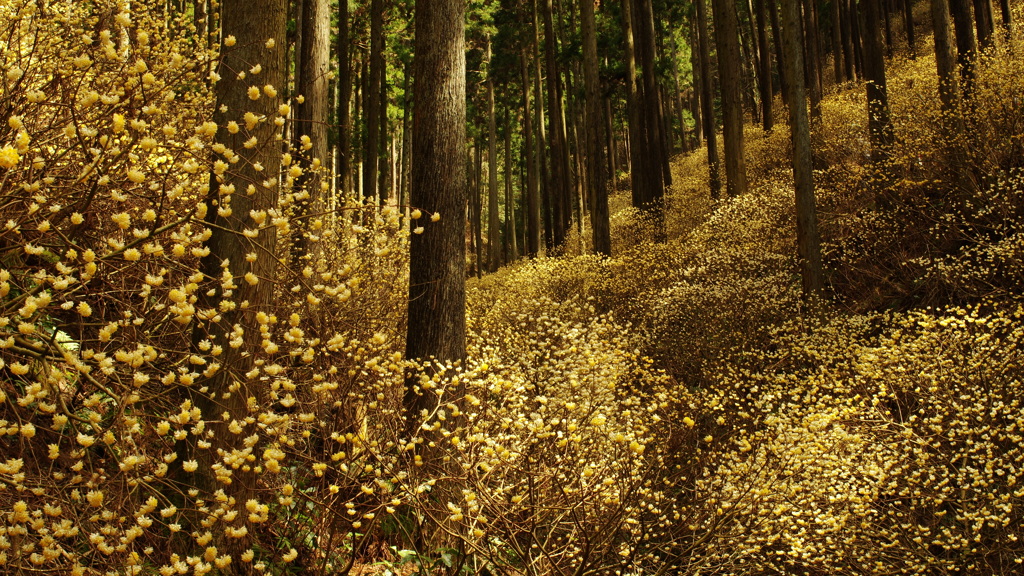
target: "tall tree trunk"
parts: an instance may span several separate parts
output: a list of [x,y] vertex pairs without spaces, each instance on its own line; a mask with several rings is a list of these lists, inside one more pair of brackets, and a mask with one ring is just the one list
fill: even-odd
[[605,133],[607,145],[608,171],[609,178],[612,190],[615,190],[615,184],[618,169],[617,164],[617,156],[616,152],[617,146],[615,138],[613,109],[611,96],[609,95],[603,98]]
[[482,142],[477,141],[473,147],[472,173],[473,173],[472,183],[469,188],[471,196],[472,212],[472,229],[475,246],[475,271],[478,278],[482,277],[482,272],[485,267],[482,225],[483,218],[482,213]]
[[545,121],[544,96],[541,69],[541,58],[540,21],[538,4],[544,0],[532,0],[532,28],[534,35],[533,49],[534,71],[534,88],[536,108],[538,172],[540,187],[541,207],[544,235],[544,242],[549,255],[554,249],[553,218],[549,174],[549,165],[546,148],[548,142],[545,127]]
[[761,55],[760,64],[758,72],[761,104],[762,108],[762,129],[767,132],[773,130],[774,122],[772,103],[773,97],[771,66],[771,53],[768,38],[764,4],[766,0],[754,0],[754,17],[756,25],[757,41]]
[[384,0],[370,0],[370,35],[369,76],[364,98],[365,106],[366,141],[364,155],[363,194],[364,198],[379,200],[378,169],[380,156],[381,116],[385,113],[382,109],[383,103],[378,96],[381,91],[384,64],[383,45],[384,41],[383,22]]
[[[188,390],[194,405],[201,410],[211,436],[211,445],[204,449],[192,444],[189,455],[201,464],[188,480],[208,500],[220,488],[235,502],[236,520],[225,523],[239,529],[246,523],[245,503],[255,496],[256,472],[234,468],[225,459],[243,448],[240,436],[230,433],[227,426],[233,421],[242,421],[251,415],[247,400],[254,397],[262,407],[268,400],[265,385],[235,376],[249,372],[263,355],[257,315],[274,312],[273,291],[277,273],[277,227],[263,227],[253,239],[242,235],[243,230],[251,227],[250,210],[274,210],[278,205],[277,175],[281,167],[280,130],[274,122],[263,122],[233,134],[224,129],[218,131],[215,140],[237,154],[238,163],[231,163],[223,175],[212,174],[205,221],[211,234],[205,246],[210,250],[198,265],[209,285],[198,291],[198,310],[217,309],[222,301],[248,302],[248,306],[221,309],[218,315],[194,326],[192,333],[193,352],[200,357],[207,356],[199,344],[206,339],[224,350],[216,359],[223,367]],[[283,89],[287,80],[285,50],[287,4],[284,0],[222,0],[221,17],[223,33],[237,38],[237,47],[223,55],[219,70],[222,80],[213,87],[216,103],[213,119],[220,127],[248,112],[276,118],[281,99],[265,96],[253,101],[247,95],[249,81],[236,80],[236,70],[248,70],[257,63],[261,65],[260,82]],[[217,538],[222,551],[238,558],[252,543],[251,538]],[[229,296],[220,282],[225,274],[237,280],[251,273],[259,280],[254,284],[240,280]],[[228,346],[232,331],[239,326],[246,327],[242,347]],[[230,479],[230,483],[219,483],[214,464]],[[271,51],[264,47],[268,37],[281,40]],[[243,145],[250,138],[257,138],[257,146],[249,147]],[[231,567],[241,573],[243,569],[240,563]],[[262,162],[262,173],[253,167]],[[254,260],[246,257],[249,253],[257,254]]]
[[526,245],[527,255],[532,258],[537,257],[540,251],[541,233],[541,205],[538,181],[540,146],[534,144],[533,116],[531,112],[530,80],[527,50],[524,45],[520,54],[523,97],[523,145],[522,152],[527,174],[525,195],[527,240]]
[[866,36],[864,40],[869,120],[868,125],[872,151],[872,162],[878,166],[882,166],[888,160],[894,138],[889,112],[886,81],[884,53],[879,30],[880,17],[879,0],[861,0],[864,11]]
[[913,17],[913,0],[902,0],[902,4],[905,21],[905,30],[907,37],[909,54],[911,59],[916,59],[916,46],[915,29]]
[[703,74],[701,66],[700,51],[698,47],[698,35],[695,18],[691,18],[689,27],[690,35],[689,39],[691,74],[691,92],[690,109],[694,122],[693,142],[695,147],[699,147],[704,138],[703,125],[704,124],[701,109],[702,86],[701,81]]
[[797,237],[804,299],[810,299],[820,294],[823,288],[823,277],[819,235],[817,225],[806,92],[804,85],[803,49],[800,45],[800,20],[798,0],[782,0],[783,46],[790,84],[789,112],[793,151],[792,162],[796,195]]
[[622,0],[622,16],[625,56],[627,68],[627,77],[626,81],[629,137],[628,141],[629,147],[632,205],[637,208],[641,208],[649,202],[645,196],[648,187],[647,180],[650,175],[650,170],[647,166],[647,159],[642,154],[642,146],[638,143],[645,139],[644,130],[640,108],[641,90],[636,68],[636,51],[633,30],[633,12],[631,0]]
[[727,192],[730,196],[745,194],[748,188],[745,166],[743,134],[743,114],[741,98],[740,72],[739,68],[740,62],[737,19],[735,4],[730,0],[711,0],[715,21],[715,34],[722,94],[724,150],[726,168]]
[[947,120],[951,119],[955,113],[959,99],[959,85],[956,71],[957,65],[951,28],[949,4],[948,0],[931,0],[930,4],[933,24],[937,74],[939,81],[939,93],[943,112]]
[[958,59],[963,86],[963,96],[969,99],[973,91],[974,77],[974,55],[977,47],[971,13],[971,7],[968,0],[949,0],[950,9],[956,36],[956,40]]
[[542,16],[544,21],[545,53],[547,76],[548,117],[551,136],[550,144],[551,158],[549,169],[549,185],[547,191],[551,199],[552,217],[552,244],[556,249],[564,243],[571,212],[571,199],[569,167],[564,111],[562,104],[559,70],[556,59],[557,46],[554,29],[552,0],[538,0],[542,8]]
[[[647,179],[648,189],[644,194],[648,208],[658,207],[663,199],[666,183],[670,181],[670,172],[664,145],[661,115],[660,92],[657,79],[656,64],[655,33],[651,0],[634,0],[634,34],[638,42],[638,62],[642,70],[643,97],[642,102],[644,132],[646,137],[644,154],[651,159],[650,172]],[[661,211],[660,206],[656,210]]]
[[885,40],[885,56],[891,59],[893,55],[893,47],[892,28],[891,24],[889,0],[879,0],[878,10],[881,18],[884,22]]
[[[413,235],[410,244],[410,274],[406,358],[435,358],[442,363],[465,359],[465,221],[462,216],[465,204],[465,165],[461,160],[465,155],[465,60],[464,37],[465,2],[458,0],[425,0],[415,4],[414,86],[417,102],[414,112],[412,203],[427,212],[441,215],[437,222],[423,222],[426,233]],[[417,378],[411,376],[406,383],[404,405],[409,414],[418,414],[420,410],[432,408],[436,395],[420,391]]]
[[512,136],[513,127],[509,112],[506,108],[504,122],[504,154],[505,166],[504,173],[505,195],[505,243],[505,262],[510,263],[519,259],[519,251],[517,239],[516,213],[513,181]]
[[698,44],[700,53],[701,83],[702,89],[701,98],[703,125],[707,146],[707,154],[709,170],[709,185],[712,199],[717,200],[721,195],[720,164],[717,146],[716,126],[714,108],[714,92],[708,35],[708,26],[706,16],[705,0],[695,0],[696,4]]
[[328,96],[329,85],[330,15],[327,0],[304,0],[302,14],[302,24],[297,91],[303,98],[295,104],[295,133],[302,176],[295,179],[293,233],[292,255],[295,264],[308,258],[311,250],[310,227],[311,214],[322,209],[320,185],[328,159],[327,144]]
[[491,64],[491,46],[490,39],[488,39],[486,56],[487,62],[487,77],[486,81],[488,126],[488,268],[490,272],[496,272],[501,263],[500,222],[498,199],[498,169],[497,146],[497,126],[495,108],[495,100]]
[[772,27],[773,41],[776,47],[777,67],[779,78],[779,87],[784,101],[788,102],[788,83],[785,72],[786,68],[784,61],[784,55],[780,47],[782,46],[781,31],[778,15],[778,8],[776,0],[770,0],[767,6]]
[[1002,20],[1001,22],[1003,30],[1004,41],[1008,46],[1012,41],[1012,13],[1010,7],[1009,0],[1000,0],[1000,8]]
[[862,79],[866,78],[866,69],[864,47],[865,37],[862,32],[862,16],[860,6],[856,0],[848,0],[851,29],[851,36],[854,53],[854,62],[857,76]]
[[978,47],[982,50],[989,48],[992,43],[994,24],[990,0],[973,0],[976,26]]
[[352,79],[350,58],[349,19],[348,0],[340,0],[338,4],[338,32],[336,38],[335,50],[338,64],[338,92],[336,117],[338,122],[338,160],[336,178],[336,187],[338,195],[342,198],[348,198],[352,191],[350,186],[351,178],[351,119],[349,109],[352,93]]
[[843,61],[846,80],[853,81],[857,79],[853,41],[851,17],[847,0],[832,0],[836,3],[840,17],[840,35],[843,48]]
[[412,139],[412,111],[415,104],[410,79],[412,75],[411,65],[405,64],[405,82],[402,128],[403,139],[402,144],[401,165],[400,206],[409,206],[411,179]]
[[821,72],[817,31],[817,23],[814,10],[814,0],[803,0],[804,52],[806,57],[804,62],[805,76],[805,84],[811,103],[811,118],[819,118],[821,114],[820,104],[822,95]]
[[587,179],[589,183],[590,219],[593,237],[593,249],[595,253],[611,256],[611,244],[606,167],[604,153],[604,123],[600,120],[603,116],[597,49],[597,40],[594,7],[594,0],[580,0],[583,49],[584,77],[587,118],[586,127],[586,155]]

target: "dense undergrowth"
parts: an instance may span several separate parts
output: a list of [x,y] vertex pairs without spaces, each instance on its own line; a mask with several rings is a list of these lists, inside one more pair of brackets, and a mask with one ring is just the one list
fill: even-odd
[[[828,274],[827,301],[809,309],[800,299],[786,130],[747,132],[751,194],[710,203],[702,151],[676,161],[666,217],[669,241],[655,244],[650,222],[613,197],[614,259],[574,255],[520,262],[469,284],[469,361],[422,372],[420,389],[439,398],[434,412],[402,414],[402,379],[412,367],[401,358],[408,223],[396,209],[346,204],[324,210],[316,258],[280,278],[217,278],[217,283],[273,282],[276,308],[259,318],[263,337],[252,372],[235,374],[241,391],[262,386],[271,400],[225,428],[237,441],[206,469],[188,455],[211,448],[211,421],[191,400],[217,370],[224,345],[193,336],[218,310],[197,309],[197,295],[210,281],[194,272],[209,235],[200,223],[213,133],[204,78],[218,51],[199,51],[142,8],[112,3],[107,35],[81,3],[5,2],[0,23],[19,48],[4,53],[6,122],[0,128],[0,371],[0,572],[14,574],[343,573],[356,562],[397,568],[405,560],[432,572],[510,574],[866,574],[1007,574],[1020,572],[1024,467],[1022,401],[1024,163],[1024,79],[1019,58],[999,47],[978,62],[975,98],[963,105],[964,132],[951,138],[943,131],[931,57],[895,61],[888,72],[898,144],[883,178],[868,164],[863,86],[841,86],[826,96],[814,136],[819,204]],[[251,215],[256,227],[275,226],[287,254],[292,181],[286,180],[278,212]],[[256,479],[245,502],[233,497],[242,471]]]

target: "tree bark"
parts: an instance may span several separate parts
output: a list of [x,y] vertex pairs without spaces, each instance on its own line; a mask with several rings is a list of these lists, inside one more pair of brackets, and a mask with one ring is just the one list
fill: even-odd
[[633,4],[634,8],[634,34],[639,43],[638,61],[642,70],[643,102],[642,108],[644,131],[646,137],[644,155],[650,158],[651,164],[647,180],[648,188],[644,194],[647,208],[657,207],[663,199],[666,184],[670,181],[670,174],[663,137],[660,96],[655,65],[656,64],[655,33],[651,0],[635,0]]
[[707,22],[706,15],[705,0],[695,0],[696,6],[698,43],[700,54],[701,82],[702,89],[701,100],[704,133],[707,143],[707,154],[709,170],[709,181],[711,197],[716,200],[720,197],[721,191],[720,168],[720,162],[718,153],[714,107],[714,92],[710,54],[709,42],[707,37],[709,28]]
[[[256,473],[225,465],[221,457],[241,448],[241,438],[227,430],[230,422],[250,417],[248,399],[253,396],[261,407],[268,401],[265,385],[235,376],[250,371],[259,357],[263,356],[257,315],[274,311],[273,291],[277,273],[277,227],[263,227],[253,239],[241,233],[252,226],[250,210],[272,210],[280,204],[277,175],[281,167],[280,130],[273,122],[263,122],[233,134],[223,127],[230,121],[241,122],[245,112],[276,118],[281,100],[265,96],[253,101],[246,95],[251,81],[236,80],[236,72],[261,64],[260,85],[269,84],[283,93],[287,80],[285,57],[287,3],[283,0],[223,0],[221,7],[222,34],[236,37],[237,47],[225,52],[218,69],[222,79],[213,87],[216,103],[213,119],[220,127],[215,140],[237,154],[238,163],[230,163],[223,175],[212,174],[205,223],[209,228],[208,255],[200,260],[200,269],[209,285],[198,291],[197,309],[220,309],[218,316],[193,326],[192,339],[194,354],[206,356],[199,344],[205,339],[224,349],[216,360],[222,368],[189,389],[194,405],[201,409],[212,438],[210,448],[188,447],[201,466],[190,480],[206,498],[220,488],[236,501],[237,519],[230,524],[240,528],[246,521],[245,501],[254,496]],[[224,552],[240,555],[251,543],[249,538],[219,540]],[[231,480],[230,484],[219,483],[211,467],[215,464],[223,465]],[[236,327],[244,327],[244,344],[238,348],[228,344]],[[225,274],[236,280],[237,285],[229,294],[221,283]],[[220,302],[248,302],[248,306],[221,309]],[[250,272],[259,280],[254,284],[239,280]],[[252,136],[258,140],[254,148],[242,145]],[[276,47],[268,50],[264,43],[274,38]],[[264,168],[260,172],[253,167],[259,162]],[[246,258],[253,252],[256,259]],[[241,572],[242,566],[231,566]]]
[[762,129],[767,132],[773,130],[774,122],[772,103],[773,97],[771,66],[771,52],[769,46],[764,4],[766,0],[754,0],[754,17],[756,25],[757,40],[761,56],[759,64],[759,84],[762,113]]
[[868,126],[872,152],[872,162],[880,167],[887,161],[894,138],[889,112],[883,47],[879,31],[879,0],[861,0],[864,10],[866,34],[864,40],[867,99],[869,116]]
[[548,191],[551,200],[552,222],[552,247],[558,249],[564,242],[571,215],[571,199],[569,165],[564,112],[562,104],[560,78],[556,58],[557,45],[554,29],[552,0],[538,0],[542,8],[542,14],[544,22],[545,53],[547,80],[548,115],[551,137],[550,146],[551,156]]
[[916,59],[916,44],[915,29],[913,17],[913,0],[902,0],[903,9],[905,20],[904,24],[907,37],[909,54],[911,59]]
[[604,154],[603,112],[598,63],[594,0],[580,0],[581,8],[581,23],[583,46],[584,77],[587,118],[586,127],[586,154],[587,180],[589,184],[590,216],[593,238],[593,249],[595,253],[611,256],[611,245],[606,166]]
[[810,299],[820,294],[823,288],[823,278],[819,235],[817,225],[806,92],[804,82],[803,50],[800,44],[800,21],[798,0],[782,0],[783,46],[790,85],[789,113],[793,152],[792,162],[796,195],[797,235],[803,294],[805,299]]
[[302,30],[298,68],[297,93],[302,96],[302,101],[295,104],[295,144],[299,158],[295,158],[304,172],[300,177],[295,179],[293,214],[293,239],[292,250],[293,262],[297,264],[309,258],[312,245],[310,226],[312,214],[322,209],[322,197],[320,186],[328,157],[327,144],[328,93],[329,85],[330,15],[327,0],[304,0],[302,14]]
[[622,6],[621,13],[622,17],[625,57],[627,68],[627,77],[626,81],[629,136],[630,170],[632,205],[636,208],[642,208],[646,203],[645,193],[648,188],[647,181],[650,171],[641,152],[642,146],[638,143],[645,139],[640,107],[641,91],[636,68],[636,52],[633,31],[632,0],[622,0]]
[[349,19],[348,0],[340,0],[338,4],[338,30],[335,47],[338,64],[338,92],[336,117],[338,122],[338,159],[336,179],[336,187],[338,194],[341,198],[346,198],[353,192],[350,186],[351,178],[351,160],[350,156],[351,134],[351,119],[349,107],[352,96],[352,79],[350,58]]
[[495,100],[491,64],[491,46],[490,39],[488,39],[487,48],[487,77],[486,82],[488,117],[488,257],[488,270],[495,273],[500,265],[501,258],[500,221],[498,201],[498,170],[497,147],[497,126],[495,108]]
[[525,195],[527,240],[526,245],[527,255],[531,258],[537,257],[540,251],[541,235],[541,206],[538,182],[539,147],[534,142],[533,116],[531,112],[530,81],[528,58],[525,45],[520,54],[523,97],[523,145],[522,152],[527,174]]
[[508,110],[506,109],[504,123],[504,153],[505,215],[505,262],[510,263],[519,259],[519,251],[517,239],[516,213],[513,180],[512,139],[511,136],[513,127]]
[[384,37],[383,28],[383,18],[384,0],[370,0],[370,48],[368,70],[369,74],[364,97],[366,134],[363,168],[363,196],[367,199],[379,200],[378,174],[380,127],[382,104],[378,96],[381,90],[384,63],[383,48]]
[[857,79],[852,33],[851,15],[849,11],[847,0],[832,0],[836,3],[840,17],[840,35],[843,48],[843,62],[846,79],[852,81]]
[[949,4],[948,0],[931,0],[931,13],[933,24],[937,74],[939,81],[939,93],[943,112],[947,121],[951,120],[959,100],[959,85],[956,71],[957,65],[951,28]]
[[976,26],[978,47],[983,50],[989,48],[992,44],[994,23],[990,0],[973,0]]
[[715,21],[715,33],[722,95],[724,150],[726,168],[727,192],[731,197],[747,193],[748,187],[745,166],[743,134],[743,114],[739,64],[740,62],[736,5],[730,0],[711,0]]
[[[412,359],[434,358],[444,363],[465,359],[465,221],[463,217],[466,199],[465,150],[466,95],[464,33],[465,3],[460,0],[423,0],[415,4],[414,82],[417,104],[414,109],[411,203],[427,213],[440,215],[438,222],[422,221],[425,233],[412,235],[410,243],[410,274],[406,357]],[[405,408],[413,414],[432,406],[433,394],[424,394],[414,378],[406,381]]]
[[971,13],[971,7],[967,0],[949,0],[950,9],[956,36],[957,54],[961,77],[963,81],[963,97],[969,98],[973,90],[974,76],[973,61],[977,46]]

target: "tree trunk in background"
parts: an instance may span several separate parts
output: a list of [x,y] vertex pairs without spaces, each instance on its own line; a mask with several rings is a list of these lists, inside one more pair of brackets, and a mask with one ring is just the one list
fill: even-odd
[[336,118],[338,123],[338,158],[336,178],[336,185],[337,193],[340,198],[347,198],[352,192],[350,187],[351,177],[351,160],[350,156],[351,132],[351,119],[349,111],[349,106],[352,95],[352,81],[350,57],[349,23],[348,0],[339,0],[338,5],[338,30],[335,47],[338,64],[338,93]]
[[642,208],[645,203],[644,194],[648,187],[647,180],[650,170],[647,165],[648,159],[641,154],[642,146],[638,143],[645,139],[640,109],[640,84],[638,80],[636,69],[636,53],[633,32],[633,13],[631,0],[622,0],[622,16],[625,58],[627,67],[626,89],[627,97],[630,169],[632,204],[635,208]]
[[879,31],[880,25],[879,0],[861,0],[864,11],[866,35],[864,39],[865,61],[865,71],[869,119],[868,125],[872,151],[872,162],[879,167],[888,160],[894,138],[889,112],[883,46]]
[[831,35],[831,47],[833,55],[834,81],[836,85],[842,84],[844,80],[843,63],[843,55],[841,35],[841,22],[840,17],[839,4],[836,0],[832,0],[831,9],[832,26]]
[[784,61],[784,55],[780,48],[782,45],[781,34],[781,30],[778,17],[778,9],[776,0],[769,0],[768,9],[769,17],[772,27],[773,42],[776,47],[777,69],[779,76],[779,85],[783,100],[788,102],[788,84],[785,72],[786,68]]
[[891,59],[893,56],[893,47],[892,30],[890,14],[891,11],[888,0],[880,0],[877,8],[884,23],[885,38],[885,51],[886,57]]
[[703,75],[701,66],[700,53],[698,46],[698,35],[695,18],[691,18],[689,27],[690,35],[689,39],[691,74],[691,92],[690,109],[694,122],[693,145],[699,147],[704,138],[703,125],[703,117],[701,111],[701,98],[702,88],[701,79]]
[[911,59],[916,59],[916,46],[915,29],[913,17],[913,0],[902,0],[902,4],[905,21],[905,29],[908,41],[908,47]]
[[611,190],[615,190],[618,170],[616,152],[617,146],[615,138],[614,124],[613,119],[612,101],[610,96],[605,96],[603,100],[604,117],[609,181],[610,179]]
[[962,93],[965,98],[970,98],[973,88],[974,73],[973,68],[974,55],[977,47],[971,13],[971,7],[967,0],[949,0],[950,9],[956,36],[957,54],[961,77],[963,81],[963,88]]
[[649,174],[646,180],[648,188],[644,193],[645,203],[648,207],[656,206],[662,201],[666,184],[670,182],[670,174],[668,170],[668,161],[663,143],[660,96],[655,65],[656,65],[655,34],[651,0],[634,0],[634,36],[638,43],[638,61],[642,74],[642,120],[644,124],[645,144],[642,153],[650,158]]
[[[465,151],[465,60],[464,37],[465,3],[460,0],[424,0],[415,4],[414,86],[417,102],[414,111],[413,157],[411,201],[427,213],[438,213],[442,217],[436,222],[423,222],[426,233],[412,235],[410,243],[410,278],[406,354],[407,358],[435,358],[443,363],[465,359],[465,221],[463,217],[466,198],[464,165]],[[403,405],[409,413],[415,414],[432,407],[435,395],[422,393],[415,378],[408,378]]]
[[611,256],[611,245],[606,167],[604,152],[604,142],[603,102],[600,86],[597,47],[597,40],[593,0],[580,0],[583,50],[585,97],[587,114],[586,131],[586,152],[587,180],[589,184],[590,218],[593,237],[593,249],[595,253]]
[[1002,25],[1004,36],[1004,43],[1009,44],[1012,40],[1012,14],[1009,3],[1009,0],[1000,0],[1000,8],[1002,20]]
[[[256,398],[259,405],[265,405],[267,387],[257,382],[235,377],[252,369],[262,347],[256,314],[274,312],[273,291],[277,276],[277,227],[263,227],[254,239],[243,236],[242,231],[251,226],[250,210],[271,210],[278,206],[277,175],[281,167],[280,129],[272,122],[261,122],[251,130],[239,130],[235,135],[224,129],[217,131],[216,141],[234,151],[239,159],[220,176],[212,175],[205,222],[211,233],[206,245],[210,251],[198,264],[210,288],[198,290],[197,310],[217,309],[223,299],[249,304],[224,311],[204,323],[197,320],[192,333],[193,349],[197,355],[206,356],[198,346],[205,339],[224,349],[217,359],[223,367],[188,390],[194,405],[202,410],[213,444],[204,450],[190,444],[191,456],[201,463],[187,481],[201,490],[202,498],[210,498],[216,489],[222,489],[236,502],[237,520],[226,524],[238,528],[245,524],[245,503],[252,495],[256,481],[255,472],[233,468],[222,460],[242,447],[241,437],[228,432],[228,423],[250,417],[248,398]],[[260,83],[274,86],[283,92],[287,79],[285,29],[287,6],[285,0],[223,0],[220,10],[223,33],[237,38],[237,47],[226,52],[218,67],[222,80],[213,87],[216,103],[213,119],[219,126],[241,119],[244,112],[276,118],[281,100],[265,96],[254,101],[246,94],[251,81],[236,80],[236,70],[248,70],[257,63],[261,65]],[[239,555],[252,544],[249,538],[216,539],[226,554]],[[228,299],[220,282],[225,273],[238,280],[250,272],[260,280],[255,285],[240,280]],[[246,327],[243,347],[227,345],[235,326]],[[222,465],[232,481],[228,484],[218,482],[212,465]],[[280,40],[273,51],[264,47],[268,37]],[[250,149],[242,144],[251,137],[258,138],[258,144]],[[222,195],[220,186],[234,186],[234,193]],[[253,167],[256,162],[262,163],[264,170],[258,173]],[[231,214],[224,216],[219,209],[231,207]],[[246,258],[248,252],[257,254],[252,262]]]
[[504,255],[506,263],[511,263],[519,259],[519,251],[517,237],[516,212],[513,183],[512,141],[511,136],[513,129],[512,117],[506,109],[504,124],[504,154],[505,166],[504,173],[505,195],[505,240],[504,244],[506,247]]
[[741,99],[739,40],[735,4],[730,0],[712,0],[713,15],[715,19],[715,33],[722,95],[724,150],[726,168],[727,192],[731,197],[746,193],[748,188],[745,165],[743,135],[743,113]]
[[380,128],[380,120],[382,103],[378,96],[381,89],[384,62],[383,49],[384,36],[383,31],[383,0],[370,0],[370,39],[369,68],[364,97],[366,136],[363,167],[363,196],[367,199],[378,199],[378,172]]
[[706,16],[705,0],[695,0],[696,4],[698,44],[700,55],[701,81],[702,90],[701,97],[703,127],[707,144],[707,151],[709,171],[709,184],[712,199],[717,200],[721,195],[720,164],[717,146],[716,126],[714,108],[714,91],[708,34],[709,29]]
[[796,198],[798,257],[800,262],[803,293],[805,300],[820,294],[824,286],[819,235],[817,227],[810,138],[806,93],[804,82],[803,50],[800,44],[800,20],[798,0],[782,0],[783,46],[790,84],[789,112],[793,151],[792,161]]
[[959,85],[956,70],[957,65],[951,29],[949,4],[948,0],[931,0],[931,12],[933,24],[937,74],[939,81],[939,93],[943,112],[948,116],[943,120],[950,121],[955,113],[959,99]]
[[532,0],[532,7],[533,52],[534,68],[534,99],[536,106],[536,117],[537,130],[536,151],[538,162],[538,173],[539,191],[541,202],[539,208],[542,214],[544,243],[549,254],[554,248],[550,185],[548,177],[549,167],[546,151],[547,140],[545,124],[544,96],[541,69],[541,58],[540,23],[537,5],[544,0]]
[[501,263],[500,219],[498,201],[498,170],[497,147],[497,125],[496,121],[494,87],[490,62],[491,54],[490,38],[488,40],[486,59],[487,73],[486,87],[487,95],[488,131],[488,268],[489,272],[496,272]]
[[975,18],[977,33],[977,37],[978,49],[983,50],[989,48],[992,42],[994,23],[990,0],[973,0]]
[[294,264],[301,266],[303,260],[308,259],[312,247],[309,228],[312,214],[322,209],[322,197],[320,185],[324,175],[321,171],[327,169],[328,152],[327,146],[328,94],[329,87],[330,15],[327,0],[304,0],[302,14],[302,28],[296,92],[303,97],[301,103],[296,102],[294,113],[295,122],[294,133],[297,149],[293,150],[293,157],[303,170],[302,176],[294,180],[293,227],[292,255]]
[[768,38],[764,4],[766,0],[754,0],[754,17],[756,26],[757,40],[761,56],[758,70],[760,95],[762,111],[762,129],[767,132],[773,130],[774,122],[772,104],[773,96],[771,66],[771,53]]
[[405,81],[402,129],[401,179],[399,205],[407,207],[410,205],[411,167],[412,145],[412,111],[415,104],[410,79],[412,74],[411,65],[405,64]]
[[541,224],[540,197],[538,183],[539,146],[535,145],[533,141],[533,130],[531,108],[529,68],[526,47],[524,46],[521,51],[520,55],[523,98],[523,145],[522,152],[527,174],[525,192],[527,241],[525,246],[529,257],[534,258],[538,256],[540,250],[541,234]]
[[804,62],[805,78],[805,85],[811,104],[811,118],[819,118],[821,114],[820,105],[822,94],[820,57],[817,36],[817,24],[814,9],[814,0],[803,0],[804,52],[806,57]]
[[857,77],[853,44],[851,16],[848,5],[847,0],[833,0],[838,7],[838,11],[840,15],[840,33],[843,50],[843,62],[846,79],[850,81],[855,81]]
[[552,247],[559,248],[564,242],[571,213],[571,195],[568,168],[568,154],[564,115],[562,104],[559,71],[556,60],[557,45],[554,31],[552,0],[538,0],[542,8],[542,16],[544,21],[545,51],[547,78],[548,117],[551,134],[550,146],[551,156],[549,176],[548,194],[551,200],[552,224]]
[[862,79],[866,78],[864,51],[863,49],[864,37],[862,33],[862,17],[859,6],[856,0],[848,0],[848,8],[850,16],[851,34],[851,39],[853,48],[855,69],[858,77]]
[[474,242],[475,266],[475,271],[478,278],[482,277],[482,273],[485,266],[482,227],[482,161],[482,155],[481,142],[477,141],[473,147],[471,169],[473,174],[469,191],[471,195],[472,213],[472,230]]

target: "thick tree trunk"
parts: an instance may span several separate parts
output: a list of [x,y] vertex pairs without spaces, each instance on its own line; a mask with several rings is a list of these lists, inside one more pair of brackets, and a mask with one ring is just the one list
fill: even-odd
[[604,155],[604,123],[600,121],[603,115],[597,51],[597,40],[593,0],[581,0],[581,22],[583,46],[584,78],[587,117],[586,130],[586,154],[587,180],[589,184],[590,216],[593,238],[593,249],[595,253],[611,256],[611,245],[606,167]]
[[[465,126],[465,60],[464,37],[465,2],[458,0],[423,0],[415,5],[414,89],[418,100],[414,111],[413,134],[412,203],[427,213],[440,215],[438,222],[424,221],[425,234],[413,234],[410,243],[410,277],[406,358],[434,358],[441,362],[455,362],[465,358],[465,221],[463,217],[465,202]],[[411,376],[406,383],[404,406],[410,415],[432,407],[436,395],[419,390],[418,379]],[[411,418],[410,427],[419,422]]]
[[911,59],[916,59],[916,46],[915,27],[913,17],[913,0],[902,0],[902,4],[905,21],[904,21],[908,44],[908,48]]
[[973,0],[976,26],[978,47],[983,50],[989,48],[992,42],[994,23],[990,0]]
[[965,98],[970,98],[973,88],[974,75],[973,64],[974,56],[977,46],[971,12],[971,7],[968,0],[949,0],[950,9],[956,36],[957,54],[963,86],[963,94]]
[[861,0],[864,9],[866,37],[864,42],[869,120],[868,125],[872,151],[872,161],[880,167],[888,159],[894,136],[889,114],[883,46],[879,31],[879,0]]
[[701,83],[702,88],[701,101],[704,134],[707,142],[707,158],[709,169],[709,182],[711,198],[717,200],[721,194],[720,163],[717,145],[716,127],[714,107],[714,91],[708,34],[709,29],[706,16],[705,0],[695,0],[696,5],[698,44],[700,55]]
[[722,95],[724,150],[726,168],[727,192],[730,196],[745,194],[748,188],[745,166],[743,134],[743,113],[741,100],[740,63],[737,16],[734,3],[729,0],[712,0],[715,22],[715,33]]
[[948,0],[931,0],[931,12],[933,24],[937,74],[939,81],[939,93],[943,111],[947,120],[951,119],[956,110],[959,99],[959,84],[956,72],[957,65],[951,28],[949,4]]
[[840,17],[840,35],[843,48],[843,62],[846,79],[852,81],[857,80],[857,74],[853,44],[851,16],[849,9],[847,0],[832,0],[836,3]]
[[[241,437],[227,431],[231,421],[242,421],[251,415],[247,400],[254,397],[262,407],[268,400],[265,385],[236,376],[250,371],[262,353],[258,314],[274,312],[273,291],[277,273],[277,227],[263,227],[254,239],[242,235],[243,230],[251,227],[250,210],[270,210],[279,206],[277,175],[281,167],[280,130],[274,122],[263,122],[234,134],[225,129],[218,130],[216,141],[234,152],[239,160],[220,175],[212,175],[205,222],[209,227],[208,254],[199,262],[208,286],[198,291],[198,310],[217,309],[223,300],[249,304],[222,310],[217,316],[193,327],[192,338],[194,354],[206,356],[199,344],[205,339],[224,350],[216,359],[221,369],[189,389],[194,405],[202,411],[213,444],[203,450],[192,444],[190,456],[200,462],[200,467],[188,480],[208,500],[215,490],[222,489],[235,501],[236,521],[227,523],[237,528],[245,524],[245,502],[254,496],[257,475],[247,469],[234,469],[222,459],[242,448]],[[247,70],[258,63],[262,68],[260,83],[271,85],[283,93],[287,80],[285,30],[287,8],[285,0],[222,0],[221,7],[222,34],[236,37],[237,47],[225,53],[218,70],[223,79],[214,86],[216,104],[213,119],[220,126],[240,120],[244,112],[276,118],[281,99],[265,96],[253,101],[246,94],[251,81],[236,80],[236,70]],[[251,538],[218,538],[217,544],[226,554],[239,555],[252,544]],[[237,280],[251,273],[259,280],[254,284],[239,280],[229,296],[221,283],[224,273]],[[236,326],[246,327],[242,347],[228,345]],[[211,466],[222,466],[231,483],[220,483]],[[271,51],[264,45],[271,38],[281,42]],[[250,137],[257,140],[256,147],[243,146]],[[241,562],[231,567],[242,572]],[[262,162],[262,173],[253,167]],[[246,257],[249,253],[257,254],[254,260]]]
[[793,150],[793,169],[796,199],[798,250],[804,299],[810,299],[820,294],[823,288],[823,277],[819,235],[817,225],[806,92],[804,85],[803,49],[800,45],[800,21],[798,0],[782,0],[783,46],[790,84],[789,111]]

